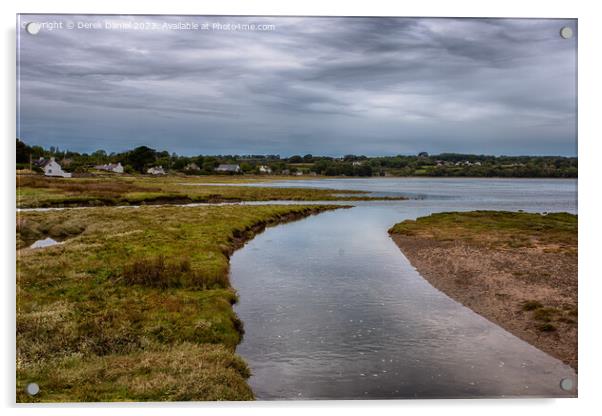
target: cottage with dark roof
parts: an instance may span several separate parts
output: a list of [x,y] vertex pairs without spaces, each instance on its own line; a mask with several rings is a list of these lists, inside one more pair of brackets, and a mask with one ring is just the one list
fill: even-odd
[[117,173],[123,173],[124,169],[120,162],[116,164],[113,163],[109,164],[99,165],[95,166],[95,169],[100,170]]

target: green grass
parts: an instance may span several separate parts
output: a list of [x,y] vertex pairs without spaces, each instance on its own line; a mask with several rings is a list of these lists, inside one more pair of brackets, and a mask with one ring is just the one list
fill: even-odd
[[471,242],[502,246],[509,248],[531,247],[535,244],[553,245],[557,251],[572,252],[577,247],[577,216],[569,213],[552,213],[545,215],[535,213],[500,211],[473,211],[471,212],[454,212],[438,213],[412,220],[407,220],[397,224],[390,228],[389,233],[413,236],[423,236],[433,238],[440,241],[450,241],[465,240]]
[[[101,207],[78,210],[19,213],[17,231],[18,254],[17,259],[17,401],[176,400],[248,400],[252,394],[245,381],[250,372],[234,351],[243,334],[242,324],[231,308],[238,298],[228,282],[229,256],[234,249],[265,226],[335,207],[321,206],[271,206],[148,207],[134,208]],[[63,244],[41,249],[25,248],[34,240],[48,235],[64,238]],[[27,382],[38,382],[42,391],[33,398],[22,393]]]
[[[285,200],[308,201],[360,200],[385,199],[405,199],[403,198],[374,198],[361,191],[296,188],[274,188],[242,186],[243,184],[268,179],[263,177],[221,176],[200,177],[196,176],[172,176],[154,177],[132,176],[109,176],[67,179],[19,175],[17,179],[17,206],[21,208],[34,208],[72,206],[104,206],[123,205],[219,202]],[[211,185],[218,183],[228,184],[227,186]],[[347,194],[342,197],[335,194]],[[230,185],[239,183],[241,186]]]

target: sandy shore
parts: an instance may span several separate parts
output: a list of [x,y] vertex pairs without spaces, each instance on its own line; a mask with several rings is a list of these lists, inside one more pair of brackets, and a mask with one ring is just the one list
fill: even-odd
[[474,233],[466,233],[459,224],[454,224],[453,234],[442,237],[439,229],[433,233],[433,224],[416,227],[416,222],[411,222],[412,230],[408,232],[391,229],[391,236],[412,264],[432,285],[454,299],[524,340],[564,362],[577,370],[577,269],[576,234],[574,247],[554,242],[524,232],[529,244],[515,246],[502,244],[509,234],[495,235],[495,230],[481,230],[476,239]]

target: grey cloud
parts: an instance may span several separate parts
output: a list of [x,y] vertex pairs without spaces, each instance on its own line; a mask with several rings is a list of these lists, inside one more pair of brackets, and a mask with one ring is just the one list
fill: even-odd
[[[19,135],[28,142],[90,151],[100,148],[118,152],[139,143],[187,153],[307,153],[336,155],[352,152],[368,154],[391,154],[420,151],[461,151],[500,154],[574,154],[576,137],[576,40],[562,40],[557,34],[562,25],[577,26],[573,20],[513,19],[322,18],[110,16],[109,20],[182,21],[237,23],[270,23],[276,26],[275,32],[99,31],[44,31],[35,37],[20,31],[19,71],[20,79]],[[108,17],[82,16],[23,16],[28,20],[102,21]]]

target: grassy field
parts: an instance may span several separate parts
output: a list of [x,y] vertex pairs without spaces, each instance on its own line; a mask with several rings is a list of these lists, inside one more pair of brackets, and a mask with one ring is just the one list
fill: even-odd
[[438,289],[520,337],[577,369],[577,291],[578,219],[576,215],[565,213],[552,213],[545,215],[534,213],[494,211],[440,213],[399,223],[389,230],[394,240],[421,274]]
[[[231,309],[237,298],[228,281],[229,257],[233,250],[266,226],[336,208],[331,206],[272,206],[145,207],[135,208],[98,207],[78,210],[18,213],[17,229],[17,401],[152,401],[175,400],[250,400],[253,395],[245,380],[250,375],[247,366],[234,352],[243,335],[243,325]],[[48,236],[61,240],[61,244],[41,249],[28,248],[33,241]],[[37,382],[41,389],[36,397],[26,396],[24,389],[28,382]]]
[[[132,176],[107,176],[84,178],[73,178],[67,179],[28,175],[18,175],[17,180],[17,207],[24,208],[72,206],[101,206],[124,205],[211,202],[263,201],[274,200],[319,201],[346,200],[397,199],[403,198],[373,198],[360,191],[337,191],[322,189],[278,188],[234,186],[238,183],[243,184],[252,182],[282,179],[282,177],[211,176],[206,177],[190,176],[172,176],[154,177]],[[211,185],[220,183],[228,184],[227,186]],[[347,196],[341,197],[336,195],[343,193]]]
[[535,243],[548,245],[547,250],[570,253],[575,253],[577,242],[577,215],[565,213],[552,213],[545,215],[533,213],[497,211],[473,211],[463,212],[439,213],[419,218],[415,221],[409,220],[394,225],[389,231],[390,233],[426,237],[441,241],[454,241],[459,240],[488,245],[492,247],[503,247],[516,248],[533,247]]

